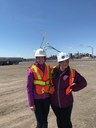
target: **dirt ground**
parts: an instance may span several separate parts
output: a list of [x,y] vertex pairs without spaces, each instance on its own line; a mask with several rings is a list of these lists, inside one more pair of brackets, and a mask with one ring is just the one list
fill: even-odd
[[[32,63],[30,62],[23,62],[18,65],[2,66],[0,66],[0,128],[35,128],[36,124],[34,113],[29,109],[27,100],[26,89],[26,71],[29,66]],[[76,61],[72,60],[74,61],[70,61],[70,66],[74,68],[82,74],[86,79],[88,83],[88,85],[85,89],[78,92],[73,93],[74,97],[74,103],[72,115],[73,128],[96,128],[96,61]],[[55,117],[51,109],[48,117],[49,124],[49,128],[57,128]],[[52,65],[57,64],[54,62],[48,62]]]

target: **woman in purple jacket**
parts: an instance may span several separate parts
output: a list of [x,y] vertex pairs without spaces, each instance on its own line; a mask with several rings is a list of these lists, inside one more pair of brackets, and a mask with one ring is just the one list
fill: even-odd
[[28,69],[27,74],[27,90],[28,100],[30,108],[35,114],[36,119],[37,123],[37,124],[36,128],[48,128],[48,124],[47,119],[49,111],[50,104],[50,100],[49,96],[50,96],[49,92],[47,91],[49,86],[49,66],[45,63],[46,59],[46,54],[44,50],[40,48],[36,50],[35,55],[36,62]]
[[72,91],[78,91],[82,89],[87,86],[87,83],[84,77],[79,73],[75,70],[70,68],[69,63],[69,56],[66,54],[62,52],[57,56],[57,60],[59,64],[59,65],[54,68],[52,74],[52,78],[53,84],[55,88],[55,93],[51,95],[51,105],[54,112],[56,116],[58,128],[72,128],[71,115],[72,110],[73,106],[73,98]]

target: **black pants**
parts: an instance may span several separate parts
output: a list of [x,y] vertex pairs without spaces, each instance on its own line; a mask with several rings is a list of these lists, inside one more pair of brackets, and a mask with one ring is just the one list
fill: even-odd
[[57,124],[58,128],[72,128],[71,118],[71,114],[73,105],[70,106],[65,108],[61,108],[52,106],[52,108],[56,116],[57,122]]
[[35,114],[37,122],[37,127],[35,128],[48,128],[48,124],[47,119],[49,111],[50,105],[50,100],[51,99],[47,98],[42,100],[38,99],[35,99],[35,108],[36,106]]

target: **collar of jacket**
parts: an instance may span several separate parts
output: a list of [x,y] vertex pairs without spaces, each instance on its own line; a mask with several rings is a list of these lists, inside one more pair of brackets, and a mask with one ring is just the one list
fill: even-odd
[[36,66],[37,66],[44,72],[45,67],[45,63],[41,64],[40,64],[37,62],[35,62]]
[[63,71],[62,72],[59,68],[59,75],[61,76],[67,72],[70,72],[70,67],[69,66]]
[[52,73],[53,78],[56,77],[62,76],[64,74],[68,71],[69,73],[70,71],[70,67],[69,66],[63,71],[61,71],[60,68],[54,68],[53,75]]

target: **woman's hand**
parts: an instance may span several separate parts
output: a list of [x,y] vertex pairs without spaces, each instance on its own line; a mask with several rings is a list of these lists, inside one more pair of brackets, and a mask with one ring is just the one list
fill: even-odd
[[35,105],[34,105],[29,108],[33,111],[35,111],[36,110]]

